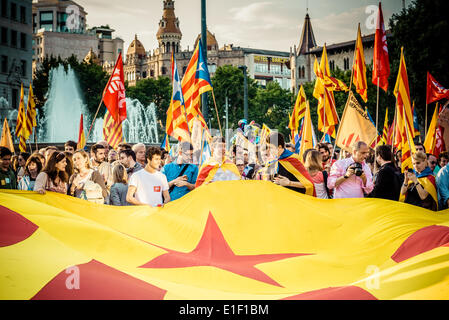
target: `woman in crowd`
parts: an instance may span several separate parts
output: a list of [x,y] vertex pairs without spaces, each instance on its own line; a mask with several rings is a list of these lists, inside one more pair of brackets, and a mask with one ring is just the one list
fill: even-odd
[[32,154],[28,159],[24,167],[24,174],[22,178],[19,182],[18,185],[18,189],[20,190],[33,191],[34,189],[35,182],[38,175],[41,171],[43,166],[39,157],[35,154]]
[[108,201],[108,192],[102,175],[97,171],[90,168],[88,153],[83,150],[78,150],[73,154],[74,174],[70,177],[69,184],[69,195],[98,203],[104,203]]
[[307,152],[304,165],[308,172],[311,177],[315,187],[316,193],[317,198],[325,199],[329,199],[329,191],[327,188],[327,175],[328,175],[327,171],[323,169],[322,162],[322,156],[320,152],[314,149],[308,149]]
[[127,181],[128,177],[125,167],[120,164],[118,164],[113,167],[112,176],[113,174],[113,184],[110,190],[110,204],[117,206],[126,206],[131,204],[126,201],[126,197],[128,189]]
[[66,171],[67,163],[67,159],[64,153],[56,151],[52,153],[47,162],[42,172],[39,173],[37,177],[35,183],[34,190],[44,195],[48,191],[56,192],[58,193],[67,194],[67,189],[68,175]]
[[401,188],[400,197],[400,201],[435,211],[438,210],[438,200],[436,182],[433,173],[427,164],[427,159],[426,154],[420,151],[413,154],[412,157],[413,170],[411,169],[404,173],[404,182]]
[[17,160],[18,160],[17,165],[16,175],[19,183],[20,179],[21,180],[25,173],[25,166],[27,161],[30,156],[30,153],[26,152],[22,152],[18,155]]
[[109,153],[108,154],[108,161],[111,165],[112,164],[116,161],[118,160],[118,154],[116,150],[114,149],[110,149]]

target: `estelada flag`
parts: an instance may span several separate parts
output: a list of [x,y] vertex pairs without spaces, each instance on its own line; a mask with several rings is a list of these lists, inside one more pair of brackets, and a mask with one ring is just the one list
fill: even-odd
[[79,131],[77,147],[77,149],[82,149],[84,148],[86,144],[86,140],[84,130],[83,119],[83,115],[81,114],[80,120]]
[[0,299],[16,300],[31,299],[64,300],[152,299],[225,300],[337,299],[422,300],[448,299],[449,209],[435,214],[425,209],[397,202],[371,198],[359,199],[322,200],[300,194],[266,181],[219,181],[197,189],[187,195],[160,208],[128,206],[117,207],[94,203],[54,192],[38,195],[32,192],[9,190],[0,190]]
[[179,76],[175,58],[173,52],[172,54],[171,61],[173,73],[172,92],[172,96],[170,104],[166,114],[167,114],[166,123],[166,133],[171,136],[180,141],[191,141],[191,138],[189,128],[187,121],[186,114],[185,103],[182,90],[181,83]]
[[353,70],[353,82],[355,86],[357,94],[358,92],[366,104],[367,101],[367,89],[366,68],[364,54],[362,39],[361,37],[360,24],[358,26],[356,45],[355,57],[352,70]]
[[226,157],[224,158],[222,163],[220,163],[212,157],[211,157],[200,166],[198,173],[198,175],[195,187],[196,188],[205,184],[211,183],[219,169],[224,173],[228,175],[231,179],[237,180],[241,178],[240,172],[236,166],[231,160]]
[[120,123],[127,118],[126,105],[126,99],[124,79],[123,62],[121,53],[120,53],[112,73],[107,84],[103,93],[103,101],[112,117],[115,121]]
[[1,146],[8,148],[12,153],[15,153],[14,145],[11,134],[7,119],[5,117],[2,129],[1,137],[0,142],[0,146]]
[[336,145],[347,151],[352,152],[352,146],[355,142],[362,141],[369,145],[376,139],[377,135],[376,129],[367,113],[367,111],[362,108],[353,94],[352,91],[350,91],[338,131],[336,141]]
[[383,89],[386,93],[388,88],[388,78],[390,74],[390,68],[388,50],[387,43],[387,39],[383,17],[381,4],[379,1],[379,7],[378,12],[376,29],[375,36],[374,50],[373,57],[373,62],[372,83],[377,86],[379,80],[379,87]]
[[449,99],[449,89],[446,89],[437,82],[429,72],[427,72],[427,82],[426,99],[426,103],[429,104],[433,102],[444,98]]
[[[212,89],[209,74],[207,70],[207,64],[201,54],[201,62],[200,59],[200,51],[201,41],[198,41],[197,45],[193,53],[186,70],[181,83],[182,87],[182,92],[184,97],[187,120],[190,131],[192,128],[194,119],[197,118],[200,120],[203,127],[208,130],[207,124],[201,111],[200,102],[201,93],[208,91]],[[203,80],[199,81],[201,76]]]

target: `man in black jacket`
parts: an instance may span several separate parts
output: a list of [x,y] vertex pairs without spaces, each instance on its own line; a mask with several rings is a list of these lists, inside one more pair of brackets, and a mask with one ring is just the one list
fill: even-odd
[[401,177],[400,173],[397,169],[393,163],[393,155],[391,151],[391,147],[386,145],[381,145],[376,148],[377,162],[380,167],[375,179],[375,183],[373,191],[369,195],[369,197],[374,198],[380,198],[398,201],[401,185]]

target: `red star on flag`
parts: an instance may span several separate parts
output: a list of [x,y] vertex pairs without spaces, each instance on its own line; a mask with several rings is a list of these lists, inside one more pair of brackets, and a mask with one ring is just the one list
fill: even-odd
[[201,266],[212,266],[249,278],[277,286],[283,287],[266,274],[255,267],[255,265],[299,256],[310,255],[303,253],[271,254],[251,255],[236,255],[229,246],[211,213],[209,214],[202,237],[194,250],[187,253],[172,250],[157,246],[167,251],[167,253],[161,255],[141,266],[141,268],[179,268]]

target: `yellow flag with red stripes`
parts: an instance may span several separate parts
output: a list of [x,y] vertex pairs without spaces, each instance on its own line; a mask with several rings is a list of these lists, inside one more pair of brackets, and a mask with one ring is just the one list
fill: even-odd
[[366,67],[362,39],[361,37],[360,24],[358,26],[356,45],[355,57],[353,65],[353,82],[356,88],[357,93],[359,93],[365,103],[368,101],[367,94],[367,90]]
[[449,209],[435,213],[416,206],[379,199],[348,199],[324,200],[297,193],[267,181],[218,181],[194,190],[187,195],[160,208],[145,206],[116,207],[98,204],[50,191],[45,195],[24,191],[0,190],[0,299],[41,299],[103,300],[158,299],[231,300],[346,299],[350,300],[425,299],[449,299],[449,260]]

